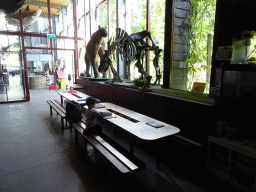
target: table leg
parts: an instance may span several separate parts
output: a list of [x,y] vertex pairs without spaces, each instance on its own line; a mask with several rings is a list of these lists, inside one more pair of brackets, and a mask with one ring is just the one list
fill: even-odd
[[7,100],[8,102],[8,97],[7,88],[7,84],[6,87],[6,94]]
[[159,141],[156,141],[156,165],[159,166],[160,165],[159,154]]
[[161,152],[160,154],[161,145],[160,147],[161,143],[158,139],[156,142],[156,165],[159,166],[160,166],[161,156]]
[[133,155],[134,155],[134,138],[131,134],[130,139],[130,154]]
[[64,132],[64,118],[62,116],[61,119],[62,132]]

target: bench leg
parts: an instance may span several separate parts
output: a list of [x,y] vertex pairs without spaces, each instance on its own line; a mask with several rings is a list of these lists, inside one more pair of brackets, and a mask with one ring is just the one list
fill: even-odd
[[63,96],[61,96],[61,103],[63,106]]
[[115,126],[114,131],[114,136],[116,136],[117,135],[117,131]]
[[70,134],[72,135],[72,125],[73,124],[69,123]]
[[131,134],[130,139],[130,151],[131,155],[134,155],[134,138]]
[[158,139],[156,142],[156,165],[159,166],[160,166],[161,159],[161,155],[160,151],[161,147],[161,143]]
[[52,107],[50,105],[50,114],[52,117]]
[[64,118],[62,116],[61,119],[62,132],[64,132]]
[[87,142],[85,138],[84,141],[84,151],[87,151]]
[[78,144],[78,133],[76,129],[74,129],[75,131],[75,142],[77,146]]

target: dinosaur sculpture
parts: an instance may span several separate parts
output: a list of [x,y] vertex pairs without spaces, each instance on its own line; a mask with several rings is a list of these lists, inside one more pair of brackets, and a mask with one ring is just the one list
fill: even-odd
[[107,37],[107,31],[105,28],[101,28],[99,25],[99,29],[95,32],[92,34],[91,38],[86,47],[85,61],[86,65],[86,76],[89,77],[91,76],[89,72],[90,72],[90,67],[92,66],[95,78],[99,77],[98,71],[98,67],[97,65],[99,57],[104,53],[105,45],[104,37]]
[[[135,66],[136,66],[141,74],[145,76],[147,81],[146,82],[144,86],[145,89],[148,89],[150,86],[150,81],[152,77],[143,69],[143,59],[146,53],[146,51],[155,51],[155,53],[154,66],[157,72],[156,71],[157,80],[155,83],[160,80],[161,76],[158,64],[158,62],[162,49],[158,49],[160,48],[154,44],[158,44],[158,41],[151,37],[151,33],[148,31],[144,31],[132,34],[130,36],[123,30],[119,28],[117,31],[116,39],[113,42],[111,37],[109,44],[108,42],[108,50],[105,50],[104,54],[102,54],[101,60],[99,68],[99,72],[103,73],[107,70],[109,66],[111,67],[113,74],[114,78],[113,78],[112,82],[114,82],[118,80],[118,75],[114,69],[110,58],[109,57],[113,54],[116,49],[118,49],[120,55],[121,54],[121,59],[125,59],[128,67],[128,69],[131,62],[131,61],[136,60]],[[152,44],[151,47],[144,39],[147,37],[151,40]]]
[[[35,12],[31,12],[29,9],[29,5],[28,4],[25,10],[26,11],[22,11],[22,20],[23,26],[28,26],[34,23],[40,16],[42,12],[42,8],[40,6]],[[20,13],[13,13],[15,14],[5,15],[5,19],[6,19],[9,25],[14,25],[18,26],[20,25],[19,14]]]
[[12,14],[16,12],[20,9],[27,3],[31,0],[0,0],[0,12],[3,13],[8,14]]

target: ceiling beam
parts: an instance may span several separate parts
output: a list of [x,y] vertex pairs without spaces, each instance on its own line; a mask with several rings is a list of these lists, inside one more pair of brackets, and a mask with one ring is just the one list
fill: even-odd
[[[46,7],[47,8],[48,7],[47,3],[35,1],[30,1],[29,5],[40,6],[41,4],[41,7]],[[57,9],[61,12],[63,8],[67,7],[65,6],[54,4],[50,4],[50,7],[53,8]]]

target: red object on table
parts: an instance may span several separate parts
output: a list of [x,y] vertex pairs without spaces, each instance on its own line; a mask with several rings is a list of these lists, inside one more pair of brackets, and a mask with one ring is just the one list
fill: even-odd
[[52,90],[56,90],[57,89],[57,85],[50,85],[49,89]]
[[78,92],[74,90],[70,90],[68,91],[62,91],[62,93],[72,93],[76,94]]

